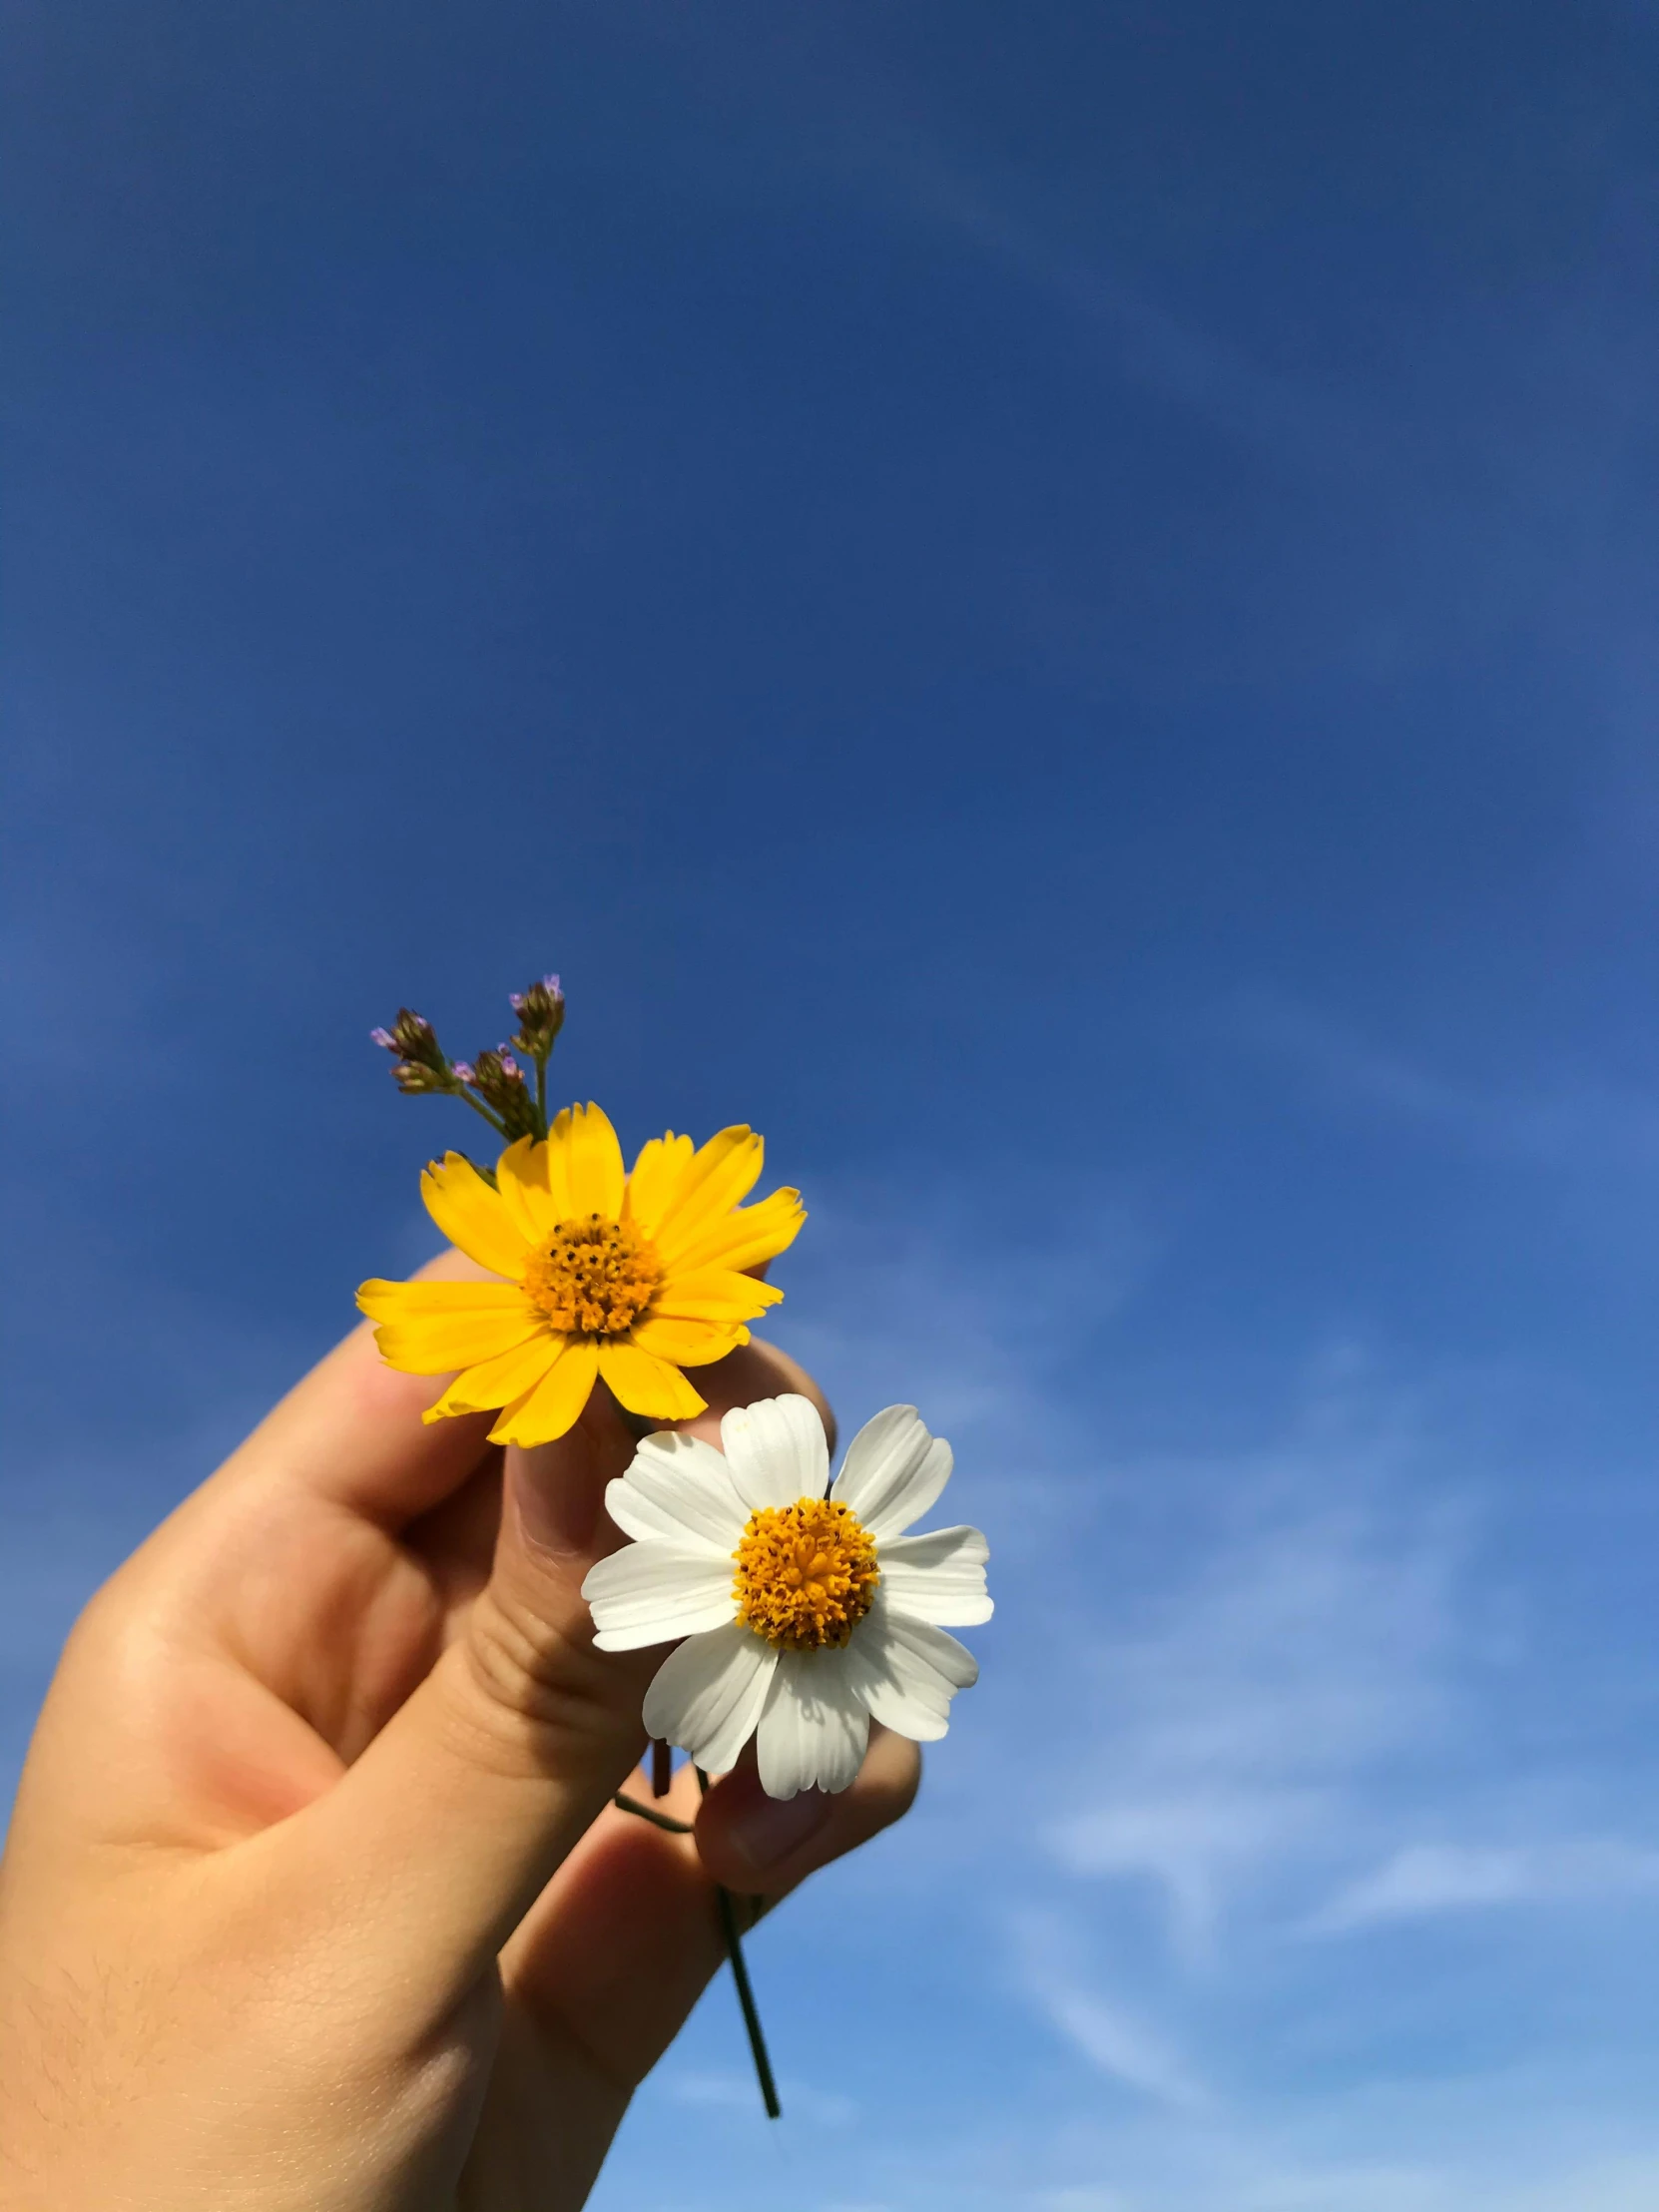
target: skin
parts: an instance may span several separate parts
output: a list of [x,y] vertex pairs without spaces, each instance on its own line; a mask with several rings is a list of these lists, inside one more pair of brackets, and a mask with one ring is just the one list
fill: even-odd
[[[697,1824],[694,1838],[670,1837],[610,1806],[619,1787],[650,1803],[639,1702],[662,1653],[596,1654],[580,1581],[621,1540],[602,1510],[604,1483],[627,1467],[633,1439],[603,1390],[558,1444],[505,1454],[485,1442],[488,1415],[421,1424],[439,1382],[391,1373],[362,1328],[336,1348],[96,1595],[74,1630],[38,1724],[0,1871],[0,2207],[5,2212],[571,2212],[585,2200],[633,2090],[671,2041],[722,1956],[712,1885],[771,1902],[901,1815],[919,1780],[916,1747],[876,1731],[859,1781],[836,1799],[766,1800],[749,1756],[700,1803],[689,1771],[660,1808]],[[720,1412],[786,1388],[821,1393],[784,1355],[756,1343],[695,1377],[711,1408],[686,1426],[717,1441]],[[428,1274],[478,1273],[451,1253]]]

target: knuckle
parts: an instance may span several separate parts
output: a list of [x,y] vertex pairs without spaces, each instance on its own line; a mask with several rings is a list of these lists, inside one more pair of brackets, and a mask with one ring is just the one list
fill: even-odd
[[474,1607],[462,1654],[470,1722],[498,1744],[505,1742],[515,1760],[565,1771],[592,1758],[612,1758],[640,1732],[638,1671],[593,1648],[584,1615],[580,1627],[547,1616],[528,1592],[492,1583]]

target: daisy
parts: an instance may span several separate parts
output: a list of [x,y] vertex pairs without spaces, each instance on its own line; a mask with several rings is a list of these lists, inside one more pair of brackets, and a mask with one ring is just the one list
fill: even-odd
[[943,1737],[952,1695],[978,1677],[975,1659],[944,1627],[988,1620],[985,1537],[966,1525],[906,1536],[901,1532],[935,1503],[952,1469],[950,1446],[931,1435],[910,1405],[888,1406],[858,1431],[831,1486],[825,1424],[809,1399],[789,1393],[726,1413],[721,1424],[722,1450],[682,1433],[657,1433],[643,1441],[627,1474],[606,1488],[609,1516],[635,1542],[598,1563],[584,1581],[602,1650],[623,1650],[686,1638],[653,1678],[642,1714],[651,1736],[679,1744],[706,1770],[729,1771],[753,1734],[763,1786],[776,1799],[813,1787],[836,1792],[851,1784],[863,1758],[871,1718],[913,1741]]
[[764,1141],[746,1125],[728,1127],[695,1151],[690,1137],[668,1134],[645,1144],[629,1176],[607,1115],[592,1103],[559,1113],[544,1141],[525,1135],[499,1155],[494,1187],[458,1152],[428,1166],[420,1188],[428,1211],[448,1240],[499,1281],[365,1282],[356,1302],[377,1323],[376,1342],[389,1366],[415,1375],[459,1372],[423,1419],[501,1408],[490,1440],[527,1446],[555,1439],[575,1423],[597,1380],[603,1380],[623,1407],[652,1419],[684,1419],[707,1403],[681,1371],[718,1360],[750,1339],[749,1324],[784,1295],[747,1272],[788,1248],[806,1218],[797,1190],[781,1189],[753,1207],[741,1205],[762,1172]]

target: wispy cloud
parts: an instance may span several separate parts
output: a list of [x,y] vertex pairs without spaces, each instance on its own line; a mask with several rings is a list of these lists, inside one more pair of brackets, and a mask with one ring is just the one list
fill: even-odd
[[1100,2071],[1143,2095],[1173,2106],[1200,2107],[1210,2099],[1179,2053],[1157,2029],[1105,1995],[1077,1972],[1075,1939],[1055,1916],[1031,1912],[1014,1918],[1017,1981],[1024,1996]]
[[[751,2117],[757,2108],[758,2092],[754,2077],[730,2070],[665,2068],[653,2077],[653,2091],[682,2106],[711,2110],[731,2110]],[[856,2119],[858,2108],[851,2098],[786,2075],[779,2083],[780,2099],[791,2117],[829,2126],[847,2125]]]
[[1418,1920],[1484,1908],[1573,1900],[1612,1899],[1659,1892],[1659,1852],[1612,1839],[1587,1839],[1508,1847],[1417,1844],[1398,1851],[1374,1873],[1348,1886],[1310,1921],[1312,1933],[1339,1934],[1382,1924]]
[[1346,1411],[1333,1384],[1316,1385],[1293,1431],[1280,1446],[1214,1463],[1207,1478],[1186,1470],[1205,1517],[1185,1522],[1186,1569],[1172,1574],[1131,1633],[1095,1630],[1084,1659],[1091,1724],[1087,1773],[1108,1779],[1043,1830],[1050,1856],[1078,1877],[1151,1879],[1164,1891],[1177,1949],[1190,1964],[1210,1958],[1226,1901],[1243,1890],[1282,1883],[1345,1849],[1382,1771],[1448,1739],[1458,1722],[1459,1590],[1469,1544],[1468,1516],[1445,1500],[1421,1499],[1409,1479],[1426,1448],[1410,1427],[1357,1383]]
[[1413,1125],[1465,1150],[1546,1167],[1576,1170],[1592,1163],[1647,1170],[1659,1169],[1659,1096],[1589,1075],[1574,1079],[1479,1081],[1427,1065],[1409,1054],[1369,1040],[1345,1023],[1276,992],[1258,990],[1241,996],[1229,1011],[1225,1027],[1239,1040],[1294,1067],[1333,1103]]

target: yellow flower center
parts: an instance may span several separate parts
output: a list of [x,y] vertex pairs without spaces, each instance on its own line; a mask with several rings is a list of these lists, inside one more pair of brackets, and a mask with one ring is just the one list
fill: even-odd
[[879,1578],[875,1545],[846,1504],[805,1497],[795,1505],[753,1511],[734,1557],[737,1562],[734,1590],[740,1619],[780,1649],[798,1651],[844,1645],[870,1605]]
[[533,1255],[522,1279],[523,1292],[557,1331],[590,1336],[625,1335],[662,1285],[663,1271],[655,1249],[627,1227],[596,1213],[559,1222],[549,1248]]

